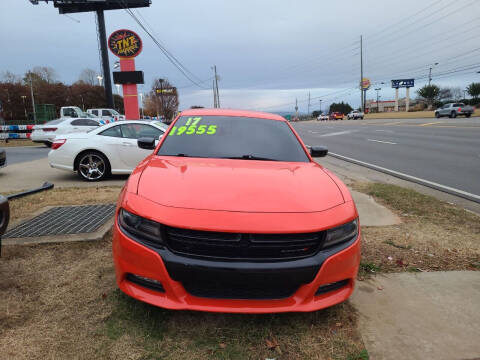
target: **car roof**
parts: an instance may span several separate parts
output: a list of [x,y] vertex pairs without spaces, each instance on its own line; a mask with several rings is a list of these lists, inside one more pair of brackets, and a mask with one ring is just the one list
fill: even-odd
[[190,109],[182,111],[180,115],[183,116],[193,116],[197,115],[210,116],[223,116],[242,117],[246,117],[267,119],[281,121],[288,121],[280,115],[269,113],[244,110],[230,109],[212,109],[202,108],[200,109]]

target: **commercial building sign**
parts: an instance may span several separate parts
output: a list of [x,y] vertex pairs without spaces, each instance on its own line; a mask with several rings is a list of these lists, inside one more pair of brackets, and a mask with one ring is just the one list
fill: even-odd
[[117,56],[121,58],[127,58],[136,57],[141,52],[142,48],[142,42],[140,37],[134,32],[130,30],[122,29],[116,31],[111,34],[108,40],[108,46],[112,53]]
[[370,80],[367,78],[363,78],[361,84],[361,88],[364,90],[368,90],[370,88],[371,84]]
[[414,87],[414,79],[401,79],[399,80],[391,80],[392,84],[392,88],[405,88]]

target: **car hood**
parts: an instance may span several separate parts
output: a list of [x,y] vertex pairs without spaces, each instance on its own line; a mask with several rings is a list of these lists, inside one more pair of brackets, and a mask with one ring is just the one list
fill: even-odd
[[327,174],[320,165],[313,163],[275,162],[265,161],[163,157],[153,156],[141,175],[138,185],[138,195],[165,206],[197,209],[244,212],[313,212],[322,211],[344,203],[344,199],[337,185]]

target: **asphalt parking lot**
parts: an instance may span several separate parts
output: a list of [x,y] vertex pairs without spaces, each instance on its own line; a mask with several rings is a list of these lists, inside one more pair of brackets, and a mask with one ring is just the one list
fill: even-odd
[[[47,157],[50,150],[48,147],[41,145],[39,146],[12,147],[5,148],[6,151],[8,164],[15,164],[23,162],[28,162]],[[1,148],[1,142],[0,145]]]
[[340,121],[313,121],[293,123],[293,125],[307,145],[326,145],[331,153],[405,174],[459,190],[476,196],[480,199],[480,144],[480,118],[458,118],[454,119],[442,118],[440,119],[387,119]]

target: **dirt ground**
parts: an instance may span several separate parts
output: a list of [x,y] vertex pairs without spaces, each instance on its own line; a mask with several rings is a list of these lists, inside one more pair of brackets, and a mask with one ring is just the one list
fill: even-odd
[[28,146],[38,146],[42,144],[36,143],[28,139],[9,139],[7,143],[4,139],[0,140],[0,148],[3,147],[9,147]]

